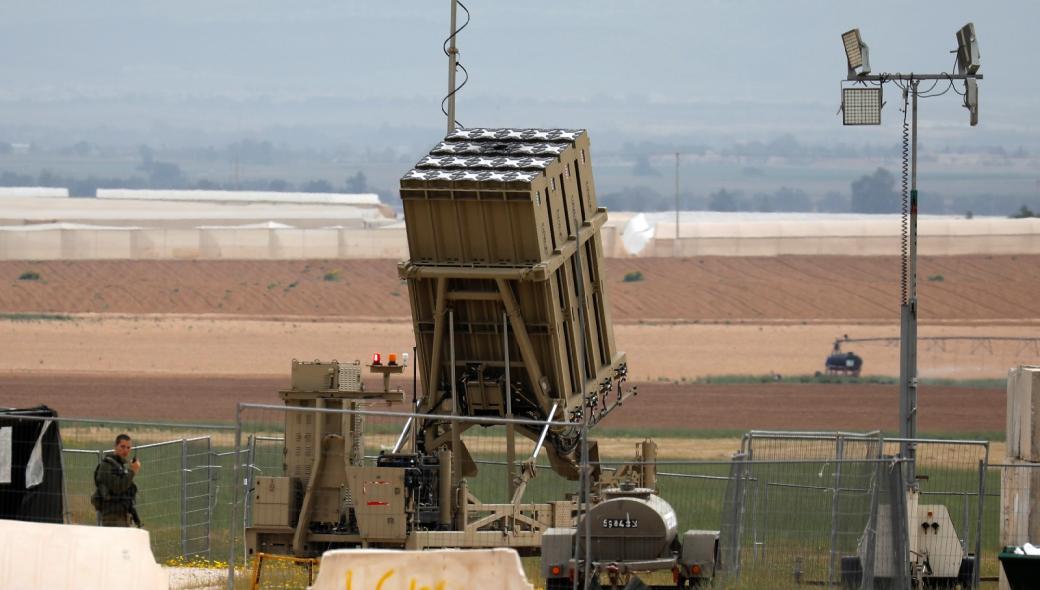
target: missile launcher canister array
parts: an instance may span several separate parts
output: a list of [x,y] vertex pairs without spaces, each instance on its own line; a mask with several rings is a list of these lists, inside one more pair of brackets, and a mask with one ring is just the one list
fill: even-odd
[[[399,265],[399,276],[408,282],[423,395],[420,412],[482,416],[512,416],[540,420],[595,423],[622,394],[627,368],[624,354],[616,350],[605,281],[601,229],[607,219],[606,209],[597,207],[588,138],[584,130],[556,129],[455,129],[400,180],[410,257]],[[546,444],[555,470],[573,477],[577,428],[553,427]],[[443,443],[447,434],[437,428],[425,428],[427,453]],[[509,366],[509,388],[505,387],[507,358]],[[522,433],[533,438],[538,428]]]

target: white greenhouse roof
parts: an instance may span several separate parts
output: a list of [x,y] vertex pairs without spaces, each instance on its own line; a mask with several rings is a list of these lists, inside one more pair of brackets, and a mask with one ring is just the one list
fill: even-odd
[[106,189],[98,188],[97,199],[165,201],[271,203],[320,204],[367,206],[377,206],[381,204],[378,195],[373,193],[350,194],[346,193],[315,193],[293,192],[201,190],[145,190],[123,189]]
[[56,223],[41,223],[21,225],[0,225],[0,231],[13,232],[30,232],[64,230],[115,230],[122,231],[148,229],[148,228],[132,226],[113,226],[63,222]]
[[0,225],[63,221],[83,223],[119,224],[128,222],[140,225],[161,225],[173,223],[208,223],[215,224],[256,223],[271,221],[295,223],[300,220],[310,220],[327,225],[331,223],[358,223],[377,225],[394,221],[391,211],[384,206],[376,207],[335,204],[266,202],[228,202],[102,199],[90,198],[11,198],[0,199]]
[[0,198],[20,197],[41,198],[69,198],[69,192],[67,188],[39,187],[0,187]]
[[[733,237],[754,238],[777,237],[877,237],[899,235],[902,229],[901,216],[897,214],[879,214],[774,213],[736,212],[680,211],[679,234],[681,238],[710,237]],[[922,215],[918,217],[918,231],[922,237],[932,235],[1010,235],[1035,234],[1040,232],[1040,218],[1024,219],[979,216],[969,219],[960,216]],[[643,213],[659,238],[672,238],[675,234],[675,212]],[[628,221],[639,214],[633,212],[609,212],[607,226],[616,226],[620,232]]]

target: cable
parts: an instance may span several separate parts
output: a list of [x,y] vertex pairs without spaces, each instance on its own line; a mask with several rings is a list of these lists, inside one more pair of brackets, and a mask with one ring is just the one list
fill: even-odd
[[[449,45],[461,31],[465,29],[470,23],[471,17],[470,12],[466,6],[461,1],[457,1],[457,5],[465,12],[466,19],[463,24],[452,32],[442,45],[442,49],[445,55],[450,57]],[[469,76],[467,70],[456,57],[455,66],[457,70],[461,70],[465,77],[462,82],[453,89],[442,99],[441,106],[442,113],[447,116],[446,102],[456,95],[468,82]],[[452,123],[458,128],[464,127],[457,119]]]
[[902,189],[901,220],[901,300],[902,304],[908,304],[909,260],[909,234],[908,230],[909,202],[909,150],[910,130],[908,118],[909,104],[909,91],[905,89],[903,95],[904,100],[903,111],[904,115],[903,126],[901,189]]
[[932,92],[938,84],[940,80],[937,79],[933,81],[932,85],[926,90],[922,92],[920,90],[918,93],[918,98],[921,98],[923,96],[927,97],[928,93]]

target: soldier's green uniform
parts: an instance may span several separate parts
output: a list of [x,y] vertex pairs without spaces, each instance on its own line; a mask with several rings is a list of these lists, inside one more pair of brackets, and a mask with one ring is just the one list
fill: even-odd
[[115,454],[106,456],[95,472],[95,483],[97,487],[95,495],[99,500],[100,507],[99,511],[101,526],[130,527],[131,515],[135,510],[137,487],[133,480],[135,475],[123,458]]

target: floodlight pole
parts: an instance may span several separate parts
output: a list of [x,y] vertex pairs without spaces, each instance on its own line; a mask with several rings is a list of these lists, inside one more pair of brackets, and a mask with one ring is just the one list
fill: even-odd
[[847,81],[884,83],[890,81],[900,81],[908,83],[905,92],[910,93],[911,125],[911,179],[907,244],[906,297],[901,301],[900,346],[900,438],[904,439],[900,446],[901,455],[906,458],[906,480],[912,489],[917,489],[916,474],[916,444],[910,441],[917,437],[917,391],[918,387],[917,356],[918,303],[917,298],[917,240],[918,206],[917,173],[918,116],[917,109],[919,83],[923,80],[952,80],[983,79],[981,74],[896,74],[858,75],[851,73]]
[[907,481],[912,488],[916,489],[916,444],[909,440],[917,437],[917,315],[917,231],[918,209],[917,174],[917,106],[919,80],[910,80],[907,91],[911,94],[911,181],[908,238],[908,266],[906,279],[907,293],[901,305],[900,356],[900,436],[904,439],[900,446],[901,455],[907,459]]

